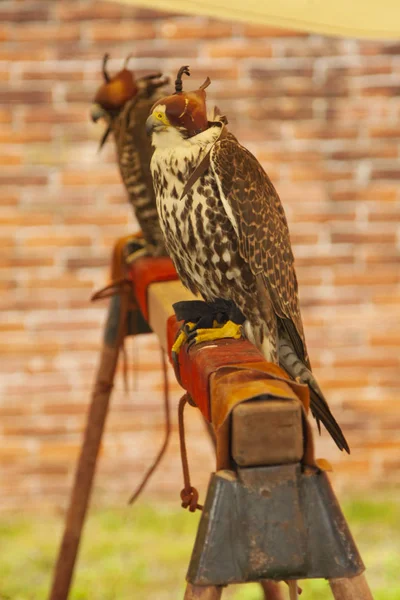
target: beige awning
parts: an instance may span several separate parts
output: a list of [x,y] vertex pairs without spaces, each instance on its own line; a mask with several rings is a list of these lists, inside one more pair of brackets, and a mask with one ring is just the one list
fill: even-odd
[[190,14],[212,16],[220,19],[245,21],[279,27],[319,33],[352,37],[375,38],[400,38],[400,0],[239,0],[115,0],[122,2],[149,9],[155,9]]

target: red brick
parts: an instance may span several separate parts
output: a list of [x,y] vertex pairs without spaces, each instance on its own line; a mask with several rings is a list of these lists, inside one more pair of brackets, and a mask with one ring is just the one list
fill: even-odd
[[0,174],[0,185],[9,186],[17,185],[18,186],[45,186],[48,182],[48,177],[45,175],[32,175],[24,174],[19,171],[12,175]]
[[8,22],[6,21],[19,23],[23,22],[47,21],[49,17],[49,7],[42,3],[41,6],[28,6],[22,2],[14,2],[12,3],[8,3],[8,6],[0,6],[0,22],[3,23]]
[[0,264],[0,268],[4,269],[9,268],[26,267],[26,268],[38,266],[38,267],[51,266],[54,264],[54,258],[45,256],[39,257],[28,255],[25,256],[18,256],[8,257],[2,260]]
[[389,294],[379,293],[381,294],[375,294],[373,297],[373,302],[377,304],[389,304],[398,305],[400,302],[400,294],[396,292],[393,292]]
[[4,108],[0,108],[0,123],[2,124],[6,124],[11,123],[12,117],[12,111],[9,109]]
[[70,186],[95,185],[112,184],[120,184],[121,180],[120,176],[116,169],[113,169],[109,171],[104,171],[104,169],[96,172],[92,170],[87,172],[77,171],[67,171],[62,174],[62,181],[63,185]]
[[320,58],[322,54],[327,57],[334,56],[347,55],[347,49],[345,45],[345,40],[339,38],[327,37],[320,37],[308,38],[307,43],[301,39],[295,39],[279,40],[279,52],[281,57],[297,59],[301,57],[314,58]]
[[0,133],[0,144],[25,144],[33,142],[50,142],[52,138],[51,129],[44,127],[37,127],[30,129],[27,128],[22,131],[5,130],[4,127]]
[[59,344],[56,342],[48,342],[44,343],[39,340],[34,341],[36,342],[28,343],[28,342],[21,344],[16,343],[10,340],[8,344],[0,344],[0,355],[11,355],[15,354],[20,355],[32,354],[55,355],[59,349]]
[[41,45],[48,42],[55,42],[58,44],[65,42],[77,42],[80,38],[80,30],[78,26],[68,24],[54,25],[48,23],[44,25],[30,25],[32,24],[24,25],[19,24],[13,31],[12,39],[17,42],[29,43],[30,42],[36,42]]
[[34,226],[37,225],[50,225],[53,223],[54,219],[53,215],[49,213],[24,212],[18,213],[14,211],[8,213],[2,212],[0,215],[0,225]]
[[257,157],[260,162],[274,162],[283,163],[287,162],[300,163],[300,164],[304,162],[309,163],[319,162],[321,158],[320,154],[315,151],[305,151],[292,149],[284,150],[262,150],[257,151]]
[[12,29],[8,26],[0,26],[0,42],[4,42],[9,40],[10,38],[11,33]]
[[313,109],[309,102],[307,102],[301,99],[292,98],[274,99],[264,101],[261,105],[258,101],[248,108],[248,116],[256,121],[263,119],[268,120],[270,119],[294,121],[299,120],[307,120],[312,118],[313,114]]
[[384,45],[380,42],[374,41],[367,41],[369,42],[364,41],[364,42],[360,44],[359,49],[360,54],[366,56],[379,56],[383,53],[383,49]]
[[1,323],[0,321],[0,332],[4,332],[4,331],[8,332],[13,331],[25,331],[25,328],[23,323],[19,322],[13,322]]
[[334,279],[335,285],[343,285],[370,286],[386,284],[394,284],[400,282],[400,274],[396,273],[391,270],[387,271],[381,270],[380,271],[365,273],[343,273],[335,274]]
[[55,55],[55,48],[43,47],[30,44],[27,44],[17,49],[0,48],[0,61],[9,61],[13,63],[17,63],[27,61],[43,61],[52,60]]
[[79,71],[74,70],[68,71],[59,69],[58,71],[54,71],[48,70],[45,71],[41,70],[32,70],[32,68],[22,70],[21,76],[23,80],[28,80],[37,81],[48,80],[52,82],[67,81],[83,81],[84,77],[84,71]]
[[318,165],[308,166],[303,165],[290,168],[290,177],[294,182],[301,181],[330,181],[349,180],[355,176],[352,171],[347,169],[334,169],[328,170]]
[[36,107],[33,109],[28,107],[24,107],[23,116],[24,121],[29,124],[46,123],[56,124],[65,123],[87,123],[89,118],[88,111],[78,108],[70,106],[64,110],[56,109],[47,106],[45,107]]
[[369,340],[372,346],[391,346],[398,347],[400,344],[400,331],[393,331],[382,334],[371,335]]
[[375,183],[370,184],[366,189],[359,189],[355,187],[331,191],[330,195],[333,200],[342,201],[378,201],[393,202],[397,200],[397,187],[381,182],[379,184]]
[[[83,5],[75,2],[61,3],[58,4],[56,9],[58,18],[62,21],[75,21],[79,22],[89,20],[89,21],[120,19],[124,14],[128,13],[128,6],[124,11],[122,6],[113,3],[100,1],[96,2],[89,1],[84,4]],[[132,14],[132,8],[129,6],[129,13]]]
[[160,42],[156,45],[144,41],[136,43],[134,50],[134,55],[136,58],[153,59],[176,59],[177,65],[169,64],[169,72],[176,73],[182,64],[182,55],[187,60],[198,56],[198,48],[196,44],[188,44],[188,42],[184,40],[179,41],[175,40],[170,41],[165,40],[165,43],[161,44]]
[[350,254],[338,255],[332,254],[327,255],[323,255],[315,256],[317,255],[303,256],[296,256],[296,265],[299,266],[310,267],[308,266],[317,267],[321,267],[340,264],[350,264],[354,263],[354,256]]
[[395,208],[391,210],[388,209],[391,208],[386,205],[374,207],[369,210],[368,216],[368,220],[372,222],[388,222],[398,220],[400,223],[400,210]]
[[396,265],[400,265],[400,253],[394,249],[390,251],[386,248],[385,252],[380,251],[376,249],[370,249],[363,253],[363,257],[367,264],[374,265],[378,266],[378,267],[387,265],[388,264]]
[[339,126],[335,127],[330,125],[308,123],[303,125],[299,124],[294,124],[294,137],[298,139],[349,139],[356,138],[358,134],[358,129],[354,126],[343,127]]
[[86,258],[80,258],[68,259],[66,263],[68,269],[72,270],[92,268],[105,267],[109,265],[109,257],[88,257]]
[[188,39],[201,40],[213,38],[219,39],[222,38],[230,37],[232,32],[232,24],[214,21],[207,21],[199,22],[194,18],[187,19],[183,18],[174,22],[165,22],[161,24],[160,31],[161,37],[169,39]]
[[92,245],[92,239],[88,236],[60,235],[56,236],[52,236],[32,237],[25,238],[23,243],[24,247],[34,247],[45,248],[49,246],[61,247],[65,247],[88,246]]
[[42,91],[27,89],[22,90],[12,90],[0,91],[0,102],[6,104],[39,104],[50,103],[52,98],[51,92],[46,91]]
[[[385,62],[373,63],[367,61],[362,64],[354,65],[355,66],[349,65],[335,65],[328,68],[328,73],[333,72],[342,76],[367,76],[387,74],[391,74],[393,69],[390,59],[385,59]],[[360,77],[354,80],[356,81],[360,81]]]
[[[0,165],[6,166],[11,166],[20,165],[22,161],[22,159],[20,155],[13,154],[9,153],[11,154],[0,154]],[[0,184],[2,180],[2,177],[0,174]]]
[[382,44],[381,50],[382,54],[392,55],[397,56],[400,54],[400,44],[398,43],[392,43],[388,42],[390,43]]
[[351,160],[361,160],[369,158],[373,159],[380,158],[395,158],[399,156],[399,150],[396,144],[379,144],[381,145],[372,147],[368,146],[361,148],[353,147],[342,150],[333,151],[327,155],[334,160],[346,161]]
[[295,37],[302,38],[308,35],[304,32],[292,29],[277,28],[265,25],[252,25],[244,25],[242,30],[244,36],[249,37],[278,37],[276,38],[285,37]]
[[400,138],[400,127],[396,126],[373,126],[369,127],[369,135],[374,138]]
[[375,232],[369,231],[365,233],[361,233],[354,231],[345,233],[345,232],[336,233],[332,233],[331,237],[333,243],[355,243],[353,244],[365,243],[394,244],[396,240],[396,236],[395,233],[385,232]]
[[352,368],[357,367],[361,367],[365,368],[374,369],[384,368],[389,366],[396,367],[400,366],[399,358],[395,357],[377,356],[375,352],[372,356],[356,356],[356,355],[334,359],[334,366],[339,368],[343,366]]
[[232,58],[237,59],[266,58],[274,56],[272,46],[263,42],[259,44],[253,42],[250,46],[247,42],[236,40],[229,40],[222,43],[218,42],[218,43],[206,45],[204,49],[207,55],[213,58]]
[[398,97],[400,94],[400,85],[394,85],[380,86],[368,86],[361,88],[361,92],[363,96],[371,96],[392,97]]
[[398,164],[390,169],[373,169],[371,173],[371,180],[400,180],[400,169]]
[[313,245],[317,243],[319,238],[319,234],[317,233],[296,233],[296,232],[292,230],[291,235],[291,241],[293,245],[313,244],[311,245]]
[[291,217],[290,220],[291,223],[302,223],[306,224],[313,223],[343,223],[356,220],[356,215],[355,211],[351,210],[346,212],[342,211],[332,212],[318,212],[314,211],[311,213],[298,213]]
[[88,31],[91,40],[95,42],[113,42],[128,41],[134,44],[135,40],[148,40],[155,37],[155,28],[150,24],[139,24],[131,22],[133,23],[120,23],[115,27],[110,27],[110,24],[93,24]]

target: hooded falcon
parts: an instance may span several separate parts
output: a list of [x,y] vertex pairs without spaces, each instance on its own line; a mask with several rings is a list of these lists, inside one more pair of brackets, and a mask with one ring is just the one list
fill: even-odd
[[168,83],[168,78],[163,78],[159,73],[136,79],[133,72],[127,68],[130,56],[125,60],[124,68],[111,78],[107,70],[108,53],[103,58],[103,72],[104,82],[98,90],[91,109],[91,117],[95,122],[101,118],[106,121],[107,127],[100,143],[100,148],[104,145],[110,133],[114,135],[119,168],[129,199],[143,235],[146,253],[154,256],[165,255],[164,240],[159,224],[150,170],[150,163],[152,151],[150,142],[145,130],[145,121],[154,102],[162,95],[160,89]]
[[[157,100],[145,124],[155,149],[151,162],[151,168],[159,215],[167,250],[184,285],[207,302],[223,299],[233,303],[243,313],[245,334],[260,350],[266,359],[283,367],[291,377],[309,385],[311,410],[320,428],[321,421],[340,449],[349,452],[347,441],[333,416],[313,374],[307,351],[298,298],[298,288],[286,217],[278,195],[268,176],[257,160],[227,129],[223,117],[207,118],[205,89],[210,83],[209,79],[195,92],[182,93],[182,73],[189,75],[188,67],[181,67],[176,82],[176,94]],[[227,327],[219,329],[220,337],[237,337],[232,331],[232,323],[228,322]],[[208,339],[198,331],[197,341]]]

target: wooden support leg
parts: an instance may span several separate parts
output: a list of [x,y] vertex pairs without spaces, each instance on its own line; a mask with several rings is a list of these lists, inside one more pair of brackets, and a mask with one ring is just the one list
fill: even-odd
[[277,583],[271,580],[264,580],[260,582],[264,592],[265,600],[284,600],[284,596],[282,591],[282,587]]
[[204,425],[211,442],[214,449],[215,451],[216,447],[216,438],[213,427],[204,417]]
[[198,586],[188,583],[186,589],[184,600],[220,600],[222,593],[223,587],[219,586]]
[[363,572],[362,574],[351,578],[330,579],[329,582],[335,600],[374,600]]
[[62,539],[55,569],[49,600],[66,600],[68,596],[80,542],[81,535],[88,506],[94,477],[97,459],[109,406],[109,402],[118,360],[120,341],[123,337],[123,330],[127,316],[127,307],[125,302],[121,307],[119,297],[114,297],[110,305],[108,322],[106,328],[106,335],[112,333],[113,345],[104,344],[102,351],[96,379],[94,387],[81,451],[77,467]]

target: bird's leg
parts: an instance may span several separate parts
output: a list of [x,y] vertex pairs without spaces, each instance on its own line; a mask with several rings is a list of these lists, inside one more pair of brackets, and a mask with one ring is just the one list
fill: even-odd
[[173,356],[177,357],[183,345],[186,341],[191,332],[195,327],[197,323],[191,322],[185,322],[181,327],[178,332],[177,336],[171,349],[171,352]]
[[243,315],[232,302],[221,299],[217,299],[211,302],[198,301],[198,300],[177,302],[173,306],[177,320],[184,322],[178,332],[171,350],[171,355],[176,375],[179,383],[181,383],[180,378],[178,354],[186,343],[188,351],[193,344],[209,341],[214,341],[218,339],[229,338],[237,339],[242,337],[242,324],[245,320]]
[[184,324],[177,336],[172,349],[173,356],[175,360],[184,343],[188,343],[188,349],[194,344],[209,341],[214,341],[218,339],[229,338],[239,339],[242,335],[242,325],[244,318],[242,314],[232,302],[220,299],[217,299],[211,302],[195,301],[182,302],[174,304],[174,309],[178,320],[184,320]]
[[216,320],[214,320],[212,328],[195,328],[195,330],[190,333],[187,339],[188,350],[195,344],[227,338],[236,339],[240,339],[242,336],[242,324],[236,323],[234,321],[230,320],[221,323]]

